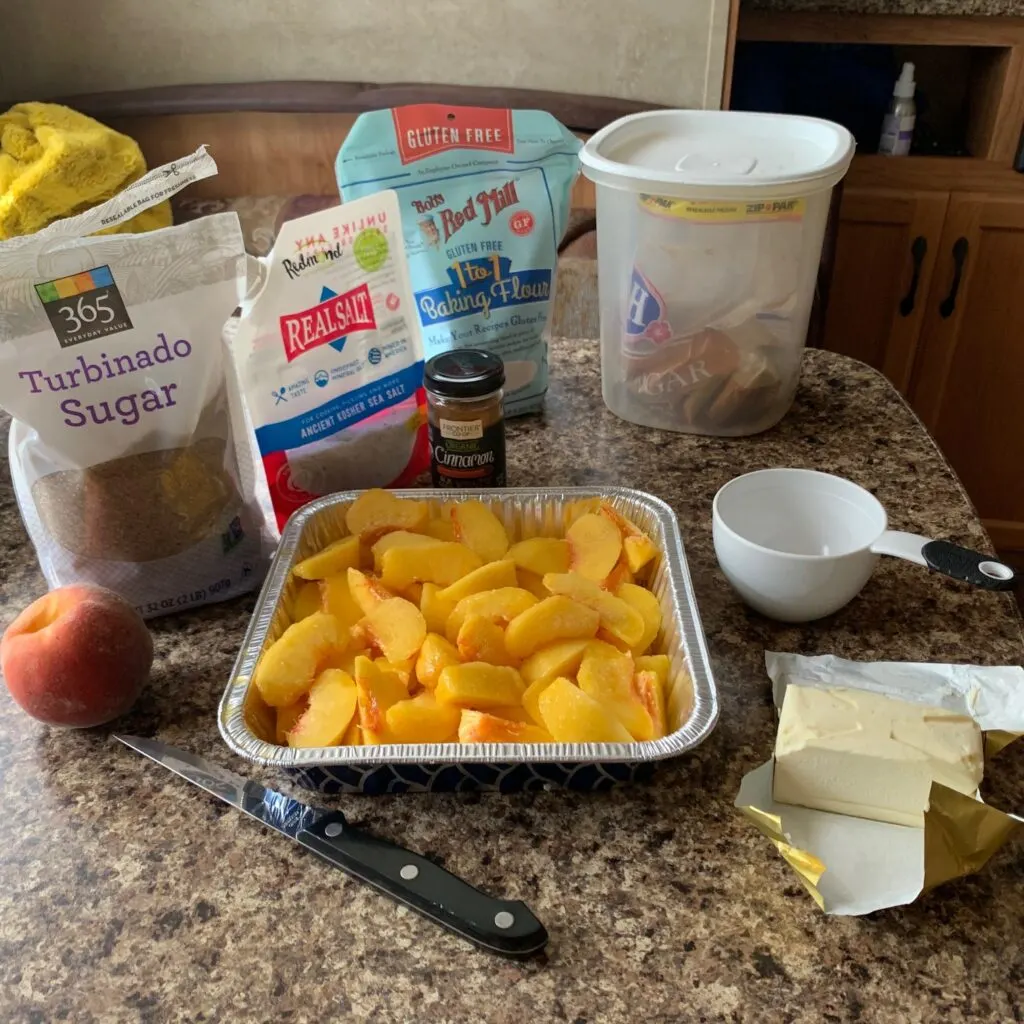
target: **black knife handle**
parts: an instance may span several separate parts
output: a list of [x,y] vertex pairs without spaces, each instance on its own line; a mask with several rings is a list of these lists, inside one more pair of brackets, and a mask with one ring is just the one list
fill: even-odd
[[543,949],[548,939],[546,929],[523,902],[501,900],[488,896],[426,858],[349,825],[343,814],[328,814],[296,835],[298,842],[327,861],[460,936],[491,952],[510,958],[525,958]]
[[1010,566],[972,550],[947,541],[933,540],[923,545],[922,554],[929,568],[933,570],[983,589],[995,591],[1013,590],[1019,578]]

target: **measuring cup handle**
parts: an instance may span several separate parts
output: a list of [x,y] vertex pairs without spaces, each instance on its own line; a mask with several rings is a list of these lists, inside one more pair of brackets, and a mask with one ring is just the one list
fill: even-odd
[[930,540],[922,547],[922,554],[928,567],[933,570],[983,589],[994,591],[1013,590],[1020,578],[1010,566],[967,548],[943,540]]

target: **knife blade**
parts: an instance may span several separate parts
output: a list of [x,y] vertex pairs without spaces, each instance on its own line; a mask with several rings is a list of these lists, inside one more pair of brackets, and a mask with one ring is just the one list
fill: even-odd
[[545,928],[524,902],[495,899],[475,888],[428,859],[350,825],[342,813],[311,806],[277,792],[196,755],[152,739],[116,734],[114,738],[202,789],[301,844],[322,859],[481,948],[508,958],[526,958],[543,949],[549,937]]

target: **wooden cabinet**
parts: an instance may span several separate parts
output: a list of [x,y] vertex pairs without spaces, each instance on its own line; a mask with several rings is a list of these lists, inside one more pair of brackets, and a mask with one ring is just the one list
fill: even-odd
[[1024,550],[1024,256],[1024,194],[901,190],[851,189],[843,199],[823,346],[859,358],[884,372],[918,412],[959,475],[995,542],[1003,550]]
[[899,191],[847,188],[842,199],[824,338],[825,347],[861,360],[881,370],[906,396],[939,247],[948,200],[947,192]]
[[1024,293],[1024,197],[951,194],[932,288],[928,301],[910,400],[958,473],[998,548],[1024,549]]

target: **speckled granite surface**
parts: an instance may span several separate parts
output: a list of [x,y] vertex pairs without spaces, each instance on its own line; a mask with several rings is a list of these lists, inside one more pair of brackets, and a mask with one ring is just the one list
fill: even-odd
[[[670,501],[680,518],[722,701],[720,727],[693,756],[662,766],[651,785],[600,795],[346,797],[341,803],[353,821],[429,854],[483,889],[528,901],[552,934],[546,958],[520,965],[477,952],[115,743],[101,730],[75,734],[51,731],[28,720],[0,693],[0,1021],[11,1022],[307,1021],[626,1024],[632,1022],[1009,1021],[1024,1015],[1024,858],[1011,848],[979,876],[948,885],[912,906],[860,919],[824,918],[770,846],[731,807],[741,776],[769,753],[774,732],[762,649],[832,652],[853,657],[1017,663],[1022,655],[1021,621],[1009,597],[979,594],[895,560],[885,563],[857,601],[829,621],[802,630],[775,625],[744,610],[715,567],[710,540],[710,501],[716,489],[737,472],[783,463],[842,472],[878,493],[897,528],[939,533],[976,546],[987,542],[964,495],[917,421],[879,375],[836,354],[810,352],[796,407],[779,428],[759,438],[724,442],[644,431],[617,420],[601,406],[595,342],[561,341],[553,347],[553,389],[544,416],[515,422],[510,436],[510,481],[520,485],[621,483],[648,489]],[[213,714],[253,602],[241,601],[155,622],[157,657],[151,684],[122,729],[167,740],[244,770],[220,743]],[[3,468],[0,484],[0,624],[42,589]],[[1005,773],[992,797],[1002,807],[1024,809],[1024,747],[1006,752]]]
[[742,9],[778,11],[818,11],[835,13],[950,16],[1024,16],[1024,0],[742,0]]

